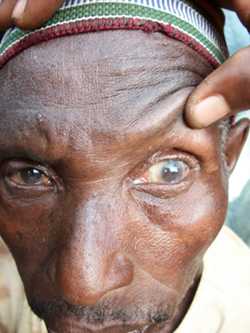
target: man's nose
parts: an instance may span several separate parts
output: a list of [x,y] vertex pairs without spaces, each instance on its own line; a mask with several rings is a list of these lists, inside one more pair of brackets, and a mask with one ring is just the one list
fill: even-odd
[[76,210],[72,227],[70,232],[67,232],[63,246],[57,259],[56,268],[56,280],[62,298],[72,304],[79,305],[91,305],[95,304],[106,294],[119,288],[129,285],[133,279],[133,265],[123,252],[122,248],[118,239],[119,232],[116,223],[115,217],[111,210],[107,209],[105,202],[101,202],[96,199],[89,201]]

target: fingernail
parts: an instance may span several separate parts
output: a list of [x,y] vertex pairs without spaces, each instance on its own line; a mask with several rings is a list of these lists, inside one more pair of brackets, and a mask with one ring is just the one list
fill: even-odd
[[0,6],[2,4],[3,0],[0,0]]
[[200,128],[209,126],[215,122],[223,118],[231,112],[230,106],[222,95],[216,95],[207,98],[200,102],[192,108],[191,112],[192,114],[192,120],[196,125],[196,127],[200,127]]
[[12,18],[17,19],[19,19],[23,14],[25,10],[27,2],[27,0],[18,0],[18,1],[15,7],[14,8],[12,15]]

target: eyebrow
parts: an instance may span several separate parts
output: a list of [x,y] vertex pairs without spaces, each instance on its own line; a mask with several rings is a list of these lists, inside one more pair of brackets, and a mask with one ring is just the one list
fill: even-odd
[[[48,150],[51,139],[51,129],[44,126],[39,126],[38,115],[30,114],[22,112],[7,110],[9,111],[1,112],[3,114],[0,126],[0,160],[12,158],[14,154],[15,158],[21,157],[30,160],[35,160],[38,162],[43,162],[49,160]],[[10,138],[10,132],[12,133]]]

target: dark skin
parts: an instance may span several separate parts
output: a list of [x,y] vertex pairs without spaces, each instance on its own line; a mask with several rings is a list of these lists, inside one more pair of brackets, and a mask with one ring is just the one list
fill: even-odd
[[[249,91],[250,83],[250,68],[248,65],[249,61],[250,47],[240,50],[240,51],[223,64],[220,68],[206,78],[202,84],[198,86],[189,99],[186,108],[186,121],[192,128],[201,128],[206,127],[224,118],[250,108],[250,95]],[[56,10],[62,5],[63,0],[3,0],[0,4],[0,30],[4,30],[8,27],[14,24],[23,29],[32,29],[40,26],[53,15]],[[232,10],[236,12],[242,22],[249,31],[250,27],[250,0],[194,0],[198,5],[205,8],[215,6]],[[215,14],[212,14],[213,19]]]
[[249,122],[244,120],[231,128],[225,145],[221,146],[221,130],[217,124],[208,129],[192,130],[185,125],[182,116],[186,100],[192,90],[212,69],[208,63],[188,47],[161,34],[146,34],[142,32],[118,31],[87,34],[50,41],[27,50],[7,64],[1,72],[0,111],[2,120],[0,125],[0,233],[13,254],[23,281],[28,299],[34,311],[45,321],[50,333],[121,333],[134,332],[171,333],[186,314],[201,275],[204,254],[223,225],[227,206],[227,192],[228,174],[224,169],[232,170],[242,148]]

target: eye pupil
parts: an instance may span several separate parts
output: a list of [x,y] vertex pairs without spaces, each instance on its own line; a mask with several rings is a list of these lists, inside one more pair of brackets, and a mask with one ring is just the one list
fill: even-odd
[[40,182],[41,182],[42,176],[43,176],[42,172],[36,169],[32,168],[27,168],[29,169],[25,169],[20,172],[21,177],[24,182],[25,183],[29,185],[36,184]]
[[161,174],[162,179],[167,182],[171,182],[176,181],[176,177],[182,172],[182,166],[180,162],[178,161],[170,160],[165,163],[164,163]]
[[163,178],[167,177],[167,178],[172,175],[176,176],[175,175],[180,171],[180,165],[177,164],[179,164],[178,161],[175,161],[171,160],[167,162],[166,163],[163,168],[162,171],[162,176]]

